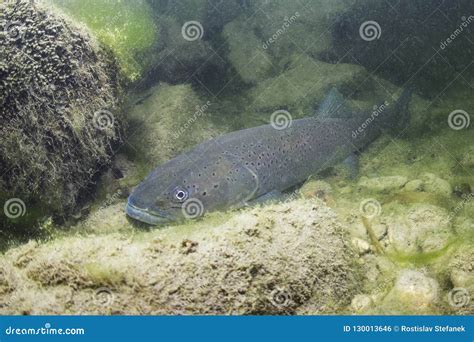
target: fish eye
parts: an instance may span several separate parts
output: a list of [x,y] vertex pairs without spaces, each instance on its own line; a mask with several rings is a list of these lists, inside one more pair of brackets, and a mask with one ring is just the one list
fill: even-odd
[[188,192],[185,190],[180,188],[176,188],[174,191],[174,198],[180,202],[181,202],[185,201],[188,197]]

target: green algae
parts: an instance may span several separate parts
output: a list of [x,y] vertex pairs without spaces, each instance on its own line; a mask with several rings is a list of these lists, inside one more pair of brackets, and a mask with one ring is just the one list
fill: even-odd
[[53,0],[53,3],[63,10],[71,17],[87,26],[100,42],[111,50],[118,61],[122,74],[128,79],[132,81],[137,81],[143,74],[149,66],[150,61],[146,54],[153,46],[157,40],[159,35],[159,31],[153,20],[149,6],[146,1],[132,1],[86,0]]
[[116,286],[126,282],[126,275],[122,272],[114,268],[109,266],[103,265],[97,262],[92,262],[83,265],[87,278],[96,286]]
[[459,238],[454,238],[443,248],[439,250],[431,252],[417,253],[412,254],[400,253],[393,252],[387,253],[387,257],[394,262],[401,266],[413,266],[418,267],[429,266],[437,262],[441,258],[445,257],[448,253],[461,244]]

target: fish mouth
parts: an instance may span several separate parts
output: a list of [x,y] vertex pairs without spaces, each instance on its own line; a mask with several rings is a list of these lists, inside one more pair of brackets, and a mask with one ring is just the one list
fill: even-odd
[[157,225],[170,222],[172,219],[164,214],[156,214],[144,209],[139,208],[135,206],[128,201],[128,202],[125,208],[125,211],[127,215],[136,220],[152,225]]

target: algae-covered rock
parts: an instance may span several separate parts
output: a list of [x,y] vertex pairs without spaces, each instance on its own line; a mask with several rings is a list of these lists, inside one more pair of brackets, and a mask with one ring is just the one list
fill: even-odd
[[309,180],[303,184],[303,185],[299,190],[299,192],[303,198],[318,198],[326,202],[330,206],[334,205],[334,201],[332,196],[333,190],[330,184],[324,181],[320,180]]
[[460,164],[464,167],[470,169],[474,169],[474,147],[469,147],[469,148],[463,156],[461,160],[460,159]]
[[417,313],[426,312],[429,308],[434,306],[439,299],[440,289],[438,282],[436,280],[417,270],[405,269],[400,272],[396,280],[393,288],[384,300],[382,306],[382,310],[386,310],[393,313]]
[[341,92],[348,88],[352,88],[356,84],[360,84],[365,81],[369,83],[365,70],[360,67],[348,64],[341,64],[335,65],[311,59],[309,56],[302,54],[294,54],[291,58],[284,72],[274,77],[269,78],[264,81],[258,83],[255,87],[250,90],[252,101],[252,106],[255,111],[270,113],[275,110],[284,108],[288,110],[294,118],[311,115],[314,111],[316,106],[327,94],[331,86],[336,86]]
[[442,195],[446,197],[447,197],[451,196],[452,190],[452,188],[450,184],[446,180],[442,179],[431,173],[426,173],[420,178],[423,182],[423,189],[428,192],[431,192]]
[[267,78],[270,76],[273,68],[271,56],[262,48],[262,43],[257,37],[252,28],[244,18],[240,20],[235,20],[225,26],[223,33],[225,39],[229,46],[229,53],[228,58],[232,65],[243,80],[248,83],[254,84]]
[[73,208],[80,194],[84,192],[99,169],[109,163],[113,144],[118,141],[121,122],[119,107],[120,87],[117,80],[115,64],[109,55],[105,53],[89,35],[55,13],[29,2],[19,1],[7,5],[2,13],[3,19],[12,25],[0,35],[0,53],[2,57],[0,64],[0,101],[2,109],[0,113],[0,172],[2,176],[2,191],[7,198],[18,198],[24,202],[23,214],[32,212],[40,207],[46,208],[47,212],[63,212]]
[[361,177],[358,183],[359,187],[375,192],[388,192],[402,188],[406,184],[408,180],[405,176],[385,176],[383,177],[369,178],[365,177]]
[[431,252],[438,251],[446,247],[453,237],[451,227],[448,218],[448,213],[442,208],[433,205],[425,204],[415,204],[407,208],[400,209],[407,213],[406,214],[387,217],[385,219],[388,226],[388,237],[390,244],[390,248],[400,253],[411,254],[421,252]]
[[52,0],[52,2],[67,13],[70,17],[86,26],[97,38],[103,44],[111,50],[118,61],[122,74],[128,79],[132,81],[138,80],[150,66],[152,59],[150,55],[152,49],[157,42],[159,35],[158,27],[154,22],[148,2],[143,0],[134,1],[83,0]]
[[144,100],[140,100],[136,105],[132,107],[128,115],[130,126],[127,140],[132,157],[147,163],[147,170],[159,163],[166,161],[180,153],[184,150],[219,134],[219,130],[210,120],[210,113],[213,103],[210,101],[200,97],[194,92],[191,86],[186,84],[173,86],[163,83],[150,89]]
[[403,190],[411,192],[422,191],[423,191],[423,187],[424,183],[422,180],[418,179],[415,179],[408,182],[404,185]]
[[[341,226],[333,212],[319,201],[298,200],[293,202],[251,209],[237,214],[229,220],[203,221],[198,229],[189,229],[184,226],[144,233],[135,240],[120,234],[97,235],[68,237],[43,244],[29,245],[10,250],[4,257],[8,271],[22,277],[23,286],[0,293],[0,302],[5,303],[8,296],[8,304],[0,308],[2,314],[23,312],[47,314],[78,314],[257,314],[306,312],[311,313],[335,312],[350,303],[358,284],[358,272]],[[43,296],[46,291],[50,300],[35,299],[36,296]]]
[[296,1],[271,1],[260,0],[252,2],[254,11],[260,11],[266,14],[255,16],[255,20],[263,45],[269,50],[276,61],[286,58],[296,51],[303,51],[314,58],[320,59],[322,53],[331,49],[332,45],[332,40],[330,29],[337,15],[345,9],[350,2],[346,0],[317,0],[309,2],[304,5]]

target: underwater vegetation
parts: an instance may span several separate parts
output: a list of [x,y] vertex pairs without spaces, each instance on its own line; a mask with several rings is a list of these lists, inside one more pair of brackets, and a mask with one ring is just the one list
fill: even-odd
[[84,1],[68,0],[58,0],[52,2],[64,11],[74,20],[86,26],[99,41],[107,48],[111,50],[114,55],[121,70],[122,75],[131,81],[136,81],[142,76],[149,66],[149,59],[146,58],[146,53],[150,51],[155,43],[159,38],[159,33],[158,28],[152,18],[149,5],[144,1],[98,1],[88,0]]
[[[472,4],[468,1],[416,1],[394,4],[369,0],[225,1],[213,0],[85,1],[81,0],[19,1],[0,4],[0,205],[0,314],[451,314],[474,314],[474,171],[472,26]],[[334,143],[321,132],[317,136],[336,149],[323,164],[297,148],[290,153],[303,164],[319,166],[295,186],[238,209],[225,208],[212,212],[203,198],[198,198],[198,215],[152,227],[126,216],[127,198],[154,169],[181,155],[184,170],[169,172],[174,181],[197,165],[189,151],[198,144],[248,128],[265,125],[280,136],[294,131],[299,119],[331,122],[319,109],[334,88],[350,111],[336,110],[345,123],[359,117],[357,126],[337,126],[338,138]],[[412,88],[412,97],[397,122],[387,123],[404,89]],[[348,144],[376,131],[378,135],[362,146],[355,146],[356,156],[341,162]],[[286,174],[276,172],[281,163],[274,163],[266,174],[271,184],[282,182]],[[198,156],[212,159],[214,149],[207,149]],[[263,138],[263,133],[244,139],[249,143]],[[288,148],[289,137],[280,148]]]

